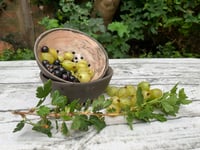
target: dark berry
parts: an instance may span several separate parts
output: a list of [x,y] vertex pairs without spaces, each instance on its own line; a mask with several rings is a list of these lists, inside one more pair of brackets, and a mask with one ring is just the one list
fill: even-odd
[[60,65],[60,61],[58,59],[54,61],[54,65]]
[[72,54],[75,54],[75,51],[73,51]]
[[52,73],[54,72],[54,69],[50,68],[47,70]]
[[71,76],[71,72],[67,70],[65,70],[65,73],[68,75],[66,76]]
[[49,50],[50,49],[46,46],[44,46],[41,48],[41,52],[48,52]]
[[47,70],[49,68],[50,64],[45,64],[44,66]]
[[80,59],[84,59],[83,55],[82,57],[81,55]]
[[73,81],[77,78],[75,76],[71,75],[68,77],[68,80],[71,82],[75,82]]
[[58,77],[62,77],[62,73],[58,70],[57,69],[53,71],[53,74]]
[[65,73],[62,74],[62,79],[67,80],[68,80],[68,78],[69,76]]
[[65,73],[66,71],[63,67],[59,67],[58,69],[60,72]]
[[49,61],[47,60],[43,60],[42,63],[44,67],[46,64],[49,64]]
[[76,79],[75,77],[74,82],[80,83],[80,82],[77,77]]

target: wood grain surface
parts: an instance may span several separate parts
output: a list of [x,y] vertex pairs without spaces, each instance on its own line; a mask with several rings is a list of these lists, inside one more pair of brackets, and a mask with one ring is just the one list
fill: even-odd
[[[0,150],[7,150],[58,150],[66,149],[75,150],[195,150],[200,149],[200,59],[190,58],[186,59],[110,59],[108,64],[114,69],[114,74],[110,83],[111,85],[122,86],[126,84],[136,84],[141,81],[149,81],[153,87],[158,87],[165,91],[170,89],[177,83],[179,83],[179,88],[184,88],[186,93],[193,102],[189,105],[181,106],[179,113],[173,117],[168,117],[168,121],[162,123],[154,120],[148,123],[137,121],[133,124],[133,131],[128,127],[122,117],[110,118],[106,118],[107,127],[103,129],[100,133],[96,133],[96,130],[91,128],[88,132],[77,132],[73,133],[68,137],[64,137],[55,131],[52,138],[48,138],[47,136],[32,131],[30,126],[26,126],[22,131],[15,133],[12,132],[16,125],[21,119],[21,117],[12,114],[12,111],[17,110],[25,110],[34,107],[38,101],[35,96],[36,88],[42,84],[39,75],[40,71],[35,61],[4,61],[0,62],[0,145]],[[37,116],[32,116],[32,119],[37,119]]]

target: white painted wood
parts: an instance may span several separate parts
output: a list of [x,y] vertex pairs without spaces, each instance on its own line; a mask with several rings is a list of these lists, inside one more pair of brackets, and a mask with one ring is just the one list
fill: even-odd
[[[184,59],[113,59],[109,60],[109,65],[114,69],[114,74],[110,83],[110,84],[120,86],[127,84],[132,84],[136,85],[139,82],[145,80],[149,81],[153,87],[157,87],[163,89],[163,91],[171,89],[173,85],[179,82],[179,88],[184,88],[186,93],[193,102],[190,105],[182,106],[177,116],[169,117],[167,122],[161,123],[157,121],[153,121],[149,123],[145,123],[136,121],[134,124],[134,128],[132,131],[125,123],[124,117],[110,118],[106,118],[106,122],[108,126],[99,133],[92,129],[87,132],[81,133],[73,133],[68,137],[64,137],[59,133],[55,133],[53,137],[49,138],[36,132],[32,131],[30,126],[26,126],[21,132],[13,133],[12,132],[16,125],[21,119],[20,117],[12,114],[12,111],[22,109],[28,109],[34,107],[38,100],[35,96],[36,88],[42,84],[39,75],[40,71],[35,61],[4,61],[0,62],[0,145],[0,149],[13,150],[50,150],[48,149],[56,150],[60,149],[81,150],[130,150],[134,149],[139,150],[179,150],[200,149],[200,59],[190,58],[191,59],[186,58]],[[34,116],[31,118],[34,119],[38,117]]]

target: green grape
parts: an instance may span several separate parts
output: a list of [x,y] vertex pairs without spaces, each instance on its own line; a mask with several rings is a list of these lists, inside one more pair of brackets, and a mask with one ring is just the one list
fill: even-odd
[[56,60],[55,59],[51,54],[47,52],[48,53],[44,52],[46,53],[41,53],[41,58],[42,60],[46,60],[49,61],[50,64],[54,64],[52,63]]
[[150,83],[146,81],[143,81],[141,82],[136,86],[139,87],[143,90],[147,90],[146,91],[150,90]]
[[123,97],[121,98],[120,99],[120,107],[123,109],[127,107],[131,107],[132,103],[131,98],[129,97]]
[[83,68],[88,68],[88,67],[87,63],[82,63],[78,62],[77,65],[77,67],[78,69]]
[[86,60],[82,59],[83,60],[79,60],[78,63],[80,64],[84,64],[88,66],[88,62]]
[[87,72],[82,72],[78,74],[77,77],[81,83],[85,83],[90,81],[91,79],[91,75]]
[[119,89],[118,87],[113,86],[109,86],[106,88],[106,92],[110,97],[115,96],[116,96]]
[[121,109],[120,106],[113,103],[106,109],[108,113],[109,112],[111,112],[114,113],[112,112],[119,113],[120,113]]
[[128,97],[129,95],[129,90],[128,92],[127,88],[123,87],[120,87],[117,93],[117,96],[121,98],[122,97]]
[[65,69],[71,71],[75,71],[76,69],[76,63],[73,62],[69,60],[64,60],[61,64]]
[[62,55],[58,55],[58,59],[61,63],[62,62],[64,61],[64,56]]
[[150,98],[150,91],[148,90],[143,90],[142,92],[144,99],[145,100],[149,100]]
[[112,98],[111,96],[112,103],[116,105],[120,105],[120,98],[117,96],[113,96]]
[[57,49],[51,48],[49,48],[49,52],[56,60],[58,58],[58,54],[56,50]]
[[163,93],[162,90],[161,90],[157,88],[153,88],[155,89],[151,89],[150,92],[150,99],[153,99],[162,97]]
[[126,85],[125,88],[127,89],[129,97],[130,96],[136,95],[136,88],[132,85]]
[[136,104],[136,95],[130,97],[131,105],[133,108]]
[[64,55],[64,59],[67,60],[68,60],[72,61],[74,57],[74,54],[71,52],[65,52]]

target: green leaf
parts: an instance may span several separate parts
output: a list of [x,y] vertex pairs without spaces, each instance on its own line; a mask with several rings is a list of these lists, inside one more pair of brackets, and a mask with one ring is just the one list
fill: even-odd
[[124,24],[121,22],[112,22],[112,23],[108,25],[108,29],[113,32],[116,31],[118,34],[120,38],[121,36],[121,38],[126,35],[130,35],[129,34],[128,26]]
[[51,128],[52,130],[51,121],[46,119],[42,119],[35,124],[33,124],[33,126],[32,130],[34,130],[41,133],[45,134],[49,137],[52,137]]
[[107,101],[104,96],[105,95],[102,95],[100,96],[96,99],[94,100],[92,104],[93,112],[96,112],[101,110],[105,108],[111,104],[110,101]]
[[51,129],[49,128],[45,128],[41,126],[36,125],[34,126],[33,126],[32,130],[34,130],[38,132],[42,133],[48,136],[48,137],[52,137]]
[[138,87],[136,92],[136,96],[137,100],[136,102],[138,106],[141,106],[144,102],[144,98],[142,92],[142,88],[140,87]]
[[40,106],[37,111],[37,114],[42,117],[46,117],[50,112],[50,108],[46,106]]
[[153,114],[153,117],[158,120],[158,121],[163,122],[167,121],[167,118],[163,115],[165,114]]
[[86,115],[76,115],[73,119],[71,127],[71,129],[75,130],[86,131],[88,130],[88,126],[90,125],[90,121],[89,123],[88,118]]
[[177,90],[178,83],[174,85],[170,91],[172,94],[176,94]]
[[60,92],[58,90],[54,90],[56,91],[52,92],[51,96],[52,100],[51,102],[53,106],[54,105],[62,108],[64,108],[67,103],[67,97],[63,95],[60,95]]
[[25,121],[23,120],[18,123],[13,131],[13,132],[17,132],[21,130],[24,126],[25,125]]
[[51,92],[52,88],[52,84],[51,80],[49,80],[45,83],[43,84],[45,85],[38,87],[36,91],[38,91],[36,93],[36,97],[39,98],[43,98],[47,97],[50,92]]
[[187,105],[185,104],[189,104],[193,101],[190,100],[187,100],[188,97],[187,97],[183,88],[179,90],[179,102],[182,104]]
[[128,111],[126,115],[126,119],[127,123],[132,131],[133,128],[133,122],[135,117],[134,112],[130,111]]
[[62,120],[67,121],[72,120],[72,117],[68,115],[69,111],[68,113],[64,111],[62,111],[61,113],[60,111],[60,116]]
[[74,112],[74,110],[78,108],[78,110],[80,106],[78,105],[80,105],[79,100],[73,100],[72,102],[68,104],[66,108],[69,108],[69,112]]
[[151,120],[150,119],[154,118],[153,117],[153,107],[151,105],[147,105],[143,107],[139,110],[135,112],[135,117],[138,119],[143,120],[147,122]]
[[62,122],[61,129],[61,133],[66,136],[67,134],[68,136],[69,131],[67,126],[65,122]]
[[98,133],[99,132],[104,128],[105,128],[106,124],[105,123],[104,118],[100,118],[94,115],[91,115],[89,119],[89,120],[96,129]]
[[163,108],[165,111],[165,112],[170,113],[168,112],[173,112],[174,110],[173,106],[172,106],[166,101],[162,101],[161,103]]

